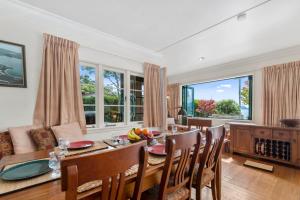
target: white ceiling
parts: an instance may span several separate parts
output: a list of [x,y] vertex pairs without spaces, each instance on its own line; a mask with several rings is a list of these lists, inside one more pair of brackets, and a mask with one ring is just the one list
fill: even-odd
[[[177,0],[91,0],[87,1],[79,0],[53,0],[49,1],[33,0],[21,0],[21,1],[32,5],[72,20],[89,26],[110,34],[132,42],[149,49],[162,53],[167,61],[169,74],[171,75],[180,73],[244,58],[300,44],[300,0],[272,0],[262,5],[247,12],[248,18],[243,21],[238,21],[234,18],[231,19],[197,35],[165,49],[164,48],[175,42],[216,24],[226,19],[261,3],[266,0],[191,0],[187,1]],[[205,57],[204,61],[199,61],[199,57]]]

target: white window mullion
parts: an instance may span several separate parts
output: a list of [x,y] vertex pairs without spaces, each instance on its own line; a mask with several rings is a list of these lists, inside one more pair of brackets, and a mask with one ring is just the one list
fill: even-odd
[[104,66],[100,65],[98,67],[98,81],[98,92],[99,90],[98,99],[99,99],[98,104],[98,108],[99,118],[98,123],[99,121],[99,127],[101,128],[105,127],[104,118],[104,92],[103,75],[103,67]]
[[130,114],[131,116],[130,109],[131,111],[130,102],[130,75],[131,75],[129,71],[127,69],[126,74],[126,83],[127,81],[126,88],[126,113],[125,111],[126,117],[126,124],[130,124]]

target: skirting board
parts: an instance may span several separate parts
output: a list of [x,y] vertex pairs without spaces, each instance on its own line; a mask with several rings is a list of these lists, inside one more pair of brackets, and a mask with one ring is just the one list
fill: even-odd
[[246,166],[251,167],[258,169],[264,170],[269,172],[273,172],[274,168],[273,166],[269,165],[256,162],[248,160],[245,160],[247,161],[243,164]]

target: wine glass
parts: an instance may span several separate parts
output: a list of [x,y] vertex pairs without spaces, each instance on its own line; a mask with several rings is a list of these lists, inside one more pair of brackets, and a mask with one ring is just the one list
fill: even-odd
[[170,130],[172,130],[172,134],[175,134],[177,131],[177,126],[176,125],[172,125],[172,129]]
[[59,138],[58,142],[58,146],[61,152],[63,152],[63,153],[65,156],[68,152],[69,141],[66,140],[62,138]]
[[60,162],[55,153],[56,152],[51,152],[49,153],[49,157],[50,157],[48,166],[53,170],[51,175],[54,177],[59,177],[60,175]]

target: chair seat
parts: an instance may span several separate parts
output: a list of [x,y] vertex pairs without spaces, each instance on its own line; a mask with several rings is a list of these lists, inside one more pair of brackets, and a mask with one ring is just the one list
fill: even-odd
[[[215,176],[215,174],[211,169],[207,168],[203,170],[203,172],[201,182],[201,187],[208,185],[214,178]],[[195,170],[194,176],[193,179],[193,186],[197,185],[196,184],[197,177],[199,165],[196,165]]]
[[184,187],[180,189],[174,192],[175,193],[168,194],[166,199],[169,200],[184,200],[189,198],[190,190]]
[[[174,192],[167,195],[165,199],[168,200],[183,200],[188,199],[190,194],[189,189],[183,187],[178,190]],[[143,193],[141,199],[144,200],[153,200],[158,199],[159,191],[159,186],[157,185],[156,187],[152,188],[149,190]]]

